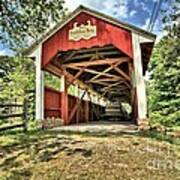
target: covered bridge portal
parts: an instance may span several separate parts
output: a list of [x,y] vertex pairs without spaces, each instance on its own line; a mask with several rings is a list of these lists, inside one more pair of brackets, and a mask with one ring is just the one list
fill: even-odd
[[[153,34],[149,33],[137,28],[118,21],[108,16],[81,6],[76,10],[63,22],[47,34],[37,43],[31,47],[29,54],[36,58],[36,118],[42,120],[48,117],[56,117],[61,119],[65,125],[77,122],[86,122],[93,119],[93,114],[99,116],[105,108],[108,103],[112,101],[127,102],[132,108],[131,119],[138,124],[147,119],[147,110],[145,84],[143,77],[148,65],[155,38]],[[58,91],[44,86],[44,71],[47,71],[61,79],[61,87]],[[71,85],[75,85],[75,93],[72,95],[68,94],[68,89]]]

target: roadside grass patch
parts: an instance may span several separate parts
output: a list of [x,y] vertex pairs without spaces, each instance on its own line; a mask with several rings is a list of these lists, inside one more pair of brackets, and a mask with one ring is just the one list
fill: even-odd
[[30,131],[26,134],[19,132],[13,132],[4,134],[0,136],[0,179],[5,180],[9,179],[12,180],[30,179],[35,180],[43,179],[44,180],[59,179],[63,180],[67,179],[88,180],[94,179],[98,180],[107,179],[143,179],[145,180],[151,177],[151,179],[171,179],[176,180],[180,175],[179,167],[177,162],[180,160],[179,140],[174,141],[167,136],[154,132],[147,131],[139,132],[133,134],[129,133],[98,133],[86,132],[80,133],[44,131],[38,130],[40,131]]

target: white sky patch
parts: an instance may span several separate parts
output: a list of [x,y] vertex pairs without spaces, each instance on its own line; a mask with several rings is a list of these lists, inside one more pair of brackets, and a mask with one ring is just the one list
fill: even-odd
[[105,0],[103,3],[103,4],[107,11],[111,11],[112,12],[113,7],[114,9],[115,2],[113,1]]
[[0,56],[4,56],[8,54],[6,50],[4,49],[0,49]]
[[142,8],[142,10],[150,14],[151,14],[151,9],[148,8],[146,4],[147,3],[141,2],[140,3],[140,4]]
[[5,46],[5,45],[0,43],[0,56],[13,56],[14,54],[14,52],[7,47],[9,46]]
[[137,15],[137,11],[133,10],[129,13],[130,17],[131,17],[135,15],[136,13]]
[[72,11],[76,9],[79,5],[87,5],[87,3],[88,5],[87,0],[77,0],[79,1],[75,0],[65,0],[65,7],[67,7],[69,11]]
[[99,0],[94,0],[96,1],[88,0],[81,0],[75,1],[69,0],[65,0],[65,7],[66,7],[71,11],[75,10],[79,5],[83,5],[88,7],[91,8],[101,11],[106,14],[113,16],[117,18],[127,18],[129,16],[128,7],[128,1],[120,0],[103,0],[105,1]]
[[116,12],[115,16],[121,18],[128,18],[129,14],[128,9],[128,1],[120,0],[121,1],[116,1],[117,5],[116,3],[115,9],[116,7]]
[[156,35],[157,35],[156,42],[154,43],[158,43],[161,39],[162,37],[167,35],[167,31],[163,30],[163,27],[158,26],[160,25],[160,22],[157,20],[155,24],[153,29],[155,30],[153,30]]
[[149,24],[150,18],[147,18],[144,25],[141,26],[142,29],[147,30],[147,28]]
[[127,6],[124,5],[119,7],[119,11],[117,11],[117,15],[118,17],[127,18],[128,16],[128,10]]
[[[149,9],[147,5],[147,1],[150,1],[148,0],[143,0],[145,1],[139,0],[134,0],[134,6],[139,8],[140,6],[141,8],[144,12],[146,12],[150,15],[152,12],[151,13],[152,9]],[[152,3],[153,3],[153,2],[152,1]]]

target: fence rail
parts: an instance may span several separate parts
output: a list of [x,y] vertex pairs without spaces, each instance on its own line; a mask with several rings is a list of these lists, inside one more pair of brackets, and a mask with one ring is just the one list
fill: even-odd
[[[26,133],[27,129],[28,111],[28,107],[27,100],[24,100],[24,103],[10,103],[0,104],[0,123],[3,122],[3,126],[0,126],[0,132],[3,131],[4,131],[17,128],[23,128],[23,129]],[[11,123],[11,124],[6,125],[8,124],[4,121],[11,119]],[[19,122],[18,123],[17,118],[21,118],[21,122]],[[12,124],[13,121],[14,124]]]
[[24,105],[21,104],[11,103],[9,104],[0,104],[0,108],[13,107],[22,107]]

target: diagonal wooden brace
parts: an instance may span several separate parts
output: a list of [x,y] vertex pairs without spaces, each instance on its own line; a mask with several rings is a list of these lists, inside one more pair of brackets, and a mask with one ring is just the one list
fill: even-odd
[[83,94],[79,100],[78,100],[77,104],[76,104],[71,112],[70,117],[69,115],[68,123],[70,123],[72,119],[80,105],[83,98],[87,92],[86,93],[86,89]]

